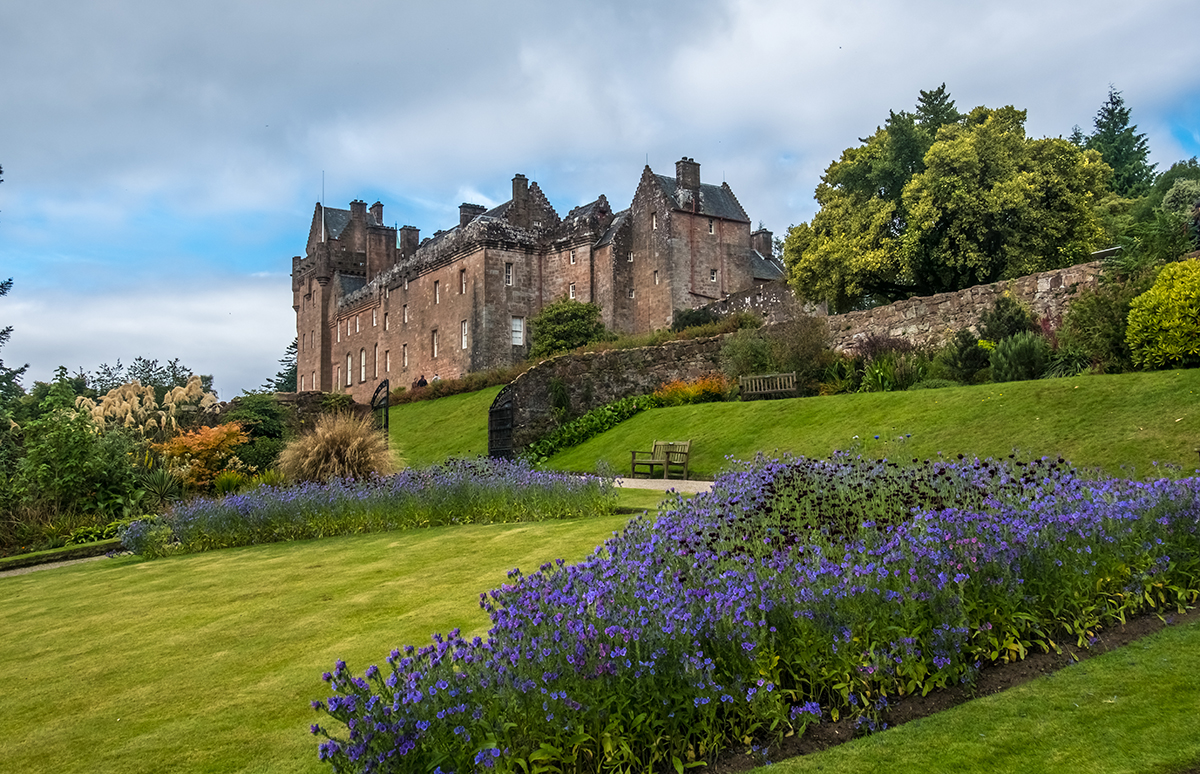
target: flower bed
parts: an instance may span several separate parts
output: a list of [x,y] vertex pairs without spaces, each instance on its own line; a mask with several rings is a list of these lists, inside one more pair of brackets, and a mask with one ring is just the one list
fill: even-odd
[[485,459],[452,461],[440,466],[406,470],[396,475],[362,480],[336,480],[328,485],[311,483],[279,488],[266,486],[219,498],[199,498],[179,506],[160,520],[140,520],[130,525],[122,534],[125,548],[149,557],[172,552],[191,552],[272,542],[450,524],[504,523],[590,516],[611,512],[614,500],[611,481],[593,476],[582,476],[536,470],[527,464]]
[[1085,480],[1062,461],[965,460],[902,464],[842,456],[829,460],[759,460],[721,478],[710,493],[682,502],[656,520],[640,518],[584,563],[546,565],[528,576],[513,570],[509,583],[480,599],[494,621],[488,639],[435,636],[432,646],[392,651],[384,670],[372,665],[358,678],[342,661],[325,677],[335,694],[313,705],[346,726],[347,738],[335,739],[318,723],[319,755],[337,771],[534,771],[671,770],[710,760],[729,745],[776,738],[825,717],[856,716],[869,728],[890,698],[967,681],[986,663],[1021,659],[1031,648],[1054,649],[1066,639],[1085,645],[1098,629],[1147,608],[1182,608],[1200,594],[1200,480]]

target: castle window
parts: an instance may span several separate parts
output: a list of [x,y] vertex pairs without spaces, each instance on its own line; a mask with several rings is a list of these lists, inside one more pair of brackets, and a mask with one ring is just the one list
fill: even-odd
[[372,312],[372,325],[373,327],[377,326],[377,310],[373,309]]
[[513,286],[513,263],[505,263],[504,276],[504,282],[506,286]]
[[340,320],[337,325],[337,341],[341,343],[342,337],[342,332]]
[[710,218],[708,220],[708,234],[715,234],[714,225],[714,219]]
[[385,360],[384,358],[385,366],[385,373],[390,373],[390,349],[385,352]]
[[576,299],[576,287],[574,283],[569,283],[569,299]]
[[461,349],[466,350],[467,348],[468,326],[468,320],[462,320],[460,324],[460,333]]
[[466,270],[461,268],[459,273],[460,285],[460,294],[465,294],[467,285],[466,278]]
[[513,346],[524,346],[524,318],[520,317],[511,317],[511,337]]
[[634,254],[631,250],[628,254],[627,258],[627,262],[633,262],[634,260]]
[[360,331],[360,315],[356,314],[354,322],[354,328],[356,333]]
[[300,390],[301,392],[305,391],[305,382],[307,377],[301,374],[300,379]]
[[436,280],[434,282],[434,288],[435,304],[440,303],[440,281]]
[[656,213],[652,213],[652,230],[656,230],[657,228],[657,217]]
[[408,365],[408,354],[407,343],[402,344],[402,367],[407,369]]
[[630,288],[627,293],[627,297],[631,299],[635,298],[635,292],[633,288]]
[[373,374],[374,378],[378,378],[379,373],[378,364],[379,366],[378,351],[378,344],[375,344],[373,350]]
[[438,357],[438,329],[433,329],[431,333],[431,349],[433,359]]
[[717,282],[717,269],[710,269],[710,282]]
[[346,356],[346,364],[345,385],[349,387],[352,383],[352,355],[348,352]]
[[576,250],[572,249],[570,252],[569,261],[571,265],[576,265]]
[[654,270],[653,274],[654,284],[656,285],[660,284],[659,274],[659,270]]
[[341,367],[339,366],[335,368],[335,387],[341,383]]
[[385,312],[384,315],[384,327],[385,331],[389,330],[389,313]]
[[409,288],[409,281],[407,277],[404,278],[403,287],[406,292]]
[[366,361],[365,348],[360,349],[359,378],[360,383],[365,382],[366,374],[366,367],[365,369]]
[[384,298],[386,299],[390,298],[390,287],[385,286]]
[[402,308],[402,321],[405,325],[409,322],[408,307],[405,303]]
[[318,390],[317,382],[315,374],[315,370],[311,372],[311,378],[310,382],[312,390]]

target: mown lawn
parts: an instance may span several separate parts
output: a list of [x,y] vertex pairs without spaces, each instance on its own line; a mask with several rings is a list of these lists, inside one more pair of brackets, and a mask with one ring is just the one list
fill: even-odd
[[874,456],[930,458],[940,453],[1003,456],[1018,450],[1027,456],[1060,455],[1082,468],[1098,467],[1113,475],[1155,476],[1154,463],[1173,463],[1194,471],[1200,458],[1200,369],[1081,377],[895,393],[873,393],[767,401],[720,403],[657,409],[638,414],[610,431],[550,458],[552,468],[592,472],[601,458],[621,473],[628,472],[631,449],[650,449],[654,440],[692,439],[691,477],[711,478],[727,464],[725,458],[751,459],[757,452],[825,457],[835,450],[856,449]]
[[389,419],[390,436],[393,447],[408,465],[419,467],[439,463],[450,457],[470,457],[487,454],[487,416],[492,402],[502,387],[494,387],[479,391],[390,407]]
[[630,517],[618,516],[569,522],[441,528],[250,547],[150,561],[133,558],[107,559],[0,579],[0,669],[6,677],[0,707],[6,726],[0,737],[0,770],[15,772],[319,772],[315,740],[306,730],[318,718],[307,702],[327,696],[319,676],[341,657],[358,670],[383,661],[393,646],[428,643],[431,633],[456,628],[483,635],[489,622],[478,606],[478,594],[505,583],[507,571],[515,566],[529,571],[552,559],[581,560]]

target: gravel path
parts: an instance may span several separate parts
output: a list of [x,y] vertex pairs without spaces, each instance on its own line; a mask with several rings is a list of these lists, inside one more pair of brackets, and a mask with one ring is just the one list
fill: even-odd
[[0,577],[13,576],[27,574],[36,571],[50,569],[86,562],[95,561],[108,558],[102,554],[101,556],[89,557],[78,559],[53,562],[14,569],[10,570],[0,571]]
[[617,486],[626,488],[655,490],[662,491],[674,490],[683,493],[697,493],[710,491],[713,481],[692,480],[625,478],[619,478],[615,480]]

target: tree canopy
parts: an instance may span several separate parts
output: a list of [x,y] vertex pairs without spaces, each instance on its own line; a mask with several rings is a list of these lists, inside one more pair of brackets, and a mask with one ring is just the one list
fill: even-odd
[[1155,181],[1155,165],[1148,163],[1148,142],[1145,134],[1136,132],[1136,125],[1130,124],[1131,110],[1125,106],[1121,92],[1110,86],[1108,97],[1095,116],[1093,133],[1084,140],[1084,148],[1098,151],[1104,160],[1113,170],[1112,189],[1122,197],[1133,198],[1143,195]]
[[1024,131],[1026,113],[1011,106],[997,109],[978,107],[965,116],[958,113],[943,86],[931,92],[922,92],[915,113],[891,112],[884,126],[829,166],[815,192],[820,209],[811,222],[790,228],[783,250],[793,286],[804,298],[828,301],[832,311],[843,311],[864,303],[888,302],[915,295],[929,295],[1084,261],[1104,236],[1093,211],[1094,198],[1103,193],[1111,171],[1096,151],[1082,150],[1063,139],[1028,139]]
[[590,343],[607,339],[609,335],[601,320],[599,305],[565,299],[544,307],[531,321],[531,357],[543,357],[571,350]]

